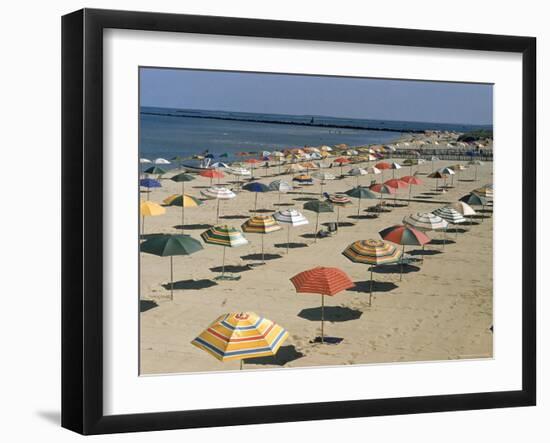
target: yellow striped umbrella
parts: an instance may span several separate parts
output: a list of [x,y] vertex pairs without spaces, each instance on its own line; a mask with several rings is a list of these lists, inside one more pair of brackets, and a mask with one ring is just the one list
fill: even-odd
[[163,204],[171,206],[181,206],[182,209],[181,214],[181,226],[182,234],[184,231],[184,222],[185,208],[190,207],[197,207],[203,205],[203,201],[200,200],[187,194],[173,194],[163,200]]
[[144,221],[146,216],[158,216],[163,214],[167,211],[163,207],[151,201],[142,201],[140,204],[140,211],[142,218],[142,234],[144,234]]
[[288,337],[288,332],[282,327],[270,320],[259,316],[253,312],[227,313],[219,317],[205,330],[190,343],[205,351],[222,362],[234,360],[240,360],[240,366],[242,370],[243,359],[276,355],[280,347]]
[[281,230],[282,228],[272,216],[266,215],[258,215],[249,219],[241,226],[243,231],[247,233],[255,233],[262,234],[261,238],[261,246],[262,264],[265,264],[264,251],[264,236],[263,234],[267,234]]
[[342,253],[346,258],[355,263],[361,263],[371,265],[370,272],[370,286],[369,305],[371,305],[372,298],[373,280],[372,272],[374,266],[384,264],[399,263],[402,257],[402,251],[392,244],[387,242],[371,239],[357,241],[348,246]]

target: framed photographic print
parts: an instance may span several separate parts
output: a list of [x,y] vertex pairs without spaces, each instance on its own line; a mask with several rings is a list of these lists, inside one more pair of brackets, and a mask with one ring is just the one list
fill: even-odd
[[535,38],[231,18],[85,9],[62,17],[63,163],[62,426],[84,434],[93,434],[535,405],[536,394],[535,289],[536,226],[535,125]]

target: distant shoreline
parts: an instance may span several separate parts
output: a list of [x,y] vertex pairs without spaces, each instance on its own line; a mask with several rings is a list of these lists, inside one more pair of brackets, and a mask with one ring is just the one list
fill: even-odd
[[254,118],[239,117],[221,116],[207,116],[180,114],[182,115],[164,112],[140,111],[140,115],[149,115],[180,118],[188,118],[207,119],[229,121],[236,121],[273,124],[298,126],[315,127],[341,129],[350,129],[370,131],[393,132],[403,134],[424,134],[426,130],[412,129],[387,128],[375,127],[368,127],[352,125],[340,125],[324,123],[298,122],[294,122],[278,120],[274,120]]

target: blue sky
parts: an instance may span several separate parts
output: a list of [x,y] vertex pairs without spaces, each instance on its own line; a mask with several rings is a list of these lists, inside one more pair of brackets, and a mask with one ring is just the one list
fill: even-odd
[[303,115],[317,115],[384,120],[399,120],[423,122],[479,124],[492,124],[493,104],[493,85],[460,83],[310,76],[174,69],[142,68],[140,74],[140,97],[142,106],[151,106],[196,109]]

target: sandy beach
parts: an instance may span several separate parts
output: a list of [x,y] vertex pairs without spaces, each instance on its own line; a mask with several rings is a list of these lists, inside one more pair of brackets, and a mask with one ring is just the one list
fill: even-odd
[[[213,279],[220,271],[223,248],[211,245],[191,256],[174,256],[175,299],[170,301],[169,280],[169,258],[141,253],[141,374],[235,370],[240,368],[238,360],[222,363],[189,343],[219,315],[230,312],[253,311],[278,323],[289,331],[289,337],[275,357],[244,361],[244,370],[253,370],[265,368],[482,358],[491,358],[492,351],[492,217],[477,220],[468,232],[448,233],[445,247],[441,241],[443,233],[427,233],[436,243],[427,245],[423,263],[407,267],[400,282],[398,265],[375,269],[373,304],[368,306],[369,266],[351,263],[340,253],[353,241],[379,237],[378,231],[401,222],[403,217],[413,212],[427,212],[453,202],[477,187],[492,182],[492,162],[478,167],[478,181],[473,181],[473,166],[454,177],[454,187],[442,194],[434,193],[435,181],[426,176],[433,169],[430,161],[412,168],[425,183],[413,188],[411,206],[405,206],[408,195],[407,189],[397,194],[397,202],[402,205],[376,218],[367,218],[367,207],[377,204],[377,200],[362,200],[361,218],[357,219],[357,199],[352,205],[340,209],[340,227],[336,235],[314,241],[313,236],[316,214],[302,208],[308,199],[321,198],[319,181],[281,196],[281,209],[296,208],[308,218],[311,224],[291,229],[291,249],[286,253],[287,228],[264,236],[266,264],[259,266],[261,241],[260,234],[244,234],[250,243],[242,247],[226,249],[226,270],[242,278],[238,281],[217,281]],[[288,278],[300,272],[319,265],[338,267],[348,274],[357,286],[332,297],[325,297],[325,334],[345,339],[338,345],[310,343],[320,330],[320,295],[297,293]],[[252,215],[255,194],[243,190],[232,200],[220,201],[220,223],[238,227]],[[203,206],[185,209],[185,233],[197,239],[216,220],[216,200],[208,200]],[[165,215],[145,218],[145,235],[155,233],[180,233],[181,207],[166,207]],[[148,199],[159,203],[170,195],[181,192],[181,184],[169,180],[170,172],[162,181],[162,188],[152,190]],[[355,176],[325,182],[324,191],[331,193],[347,191],[358,183]],[[277,166],[255,172],[256,180],[266,184],[278,178],[292,183],[292,175],[277,175]],[[279,197],[276,192],[258,194],[258,208],[264,213],[272,214]],[[200,191],[210,185],[210,178],[197,177],[194,181],[186,183],[185,193],[201,199]],[[382,175],[359,177],[359,185],[369,185],[374,178],[380,183]],[[335,222],[337,212],[320,214],[320,223]],[[236,189],[233,176],[221,178],[221,184]],[[448,161],[435,161],[434,168],[467,162]],[[410,174],[409,166],[395,171],[397,177]],[[392,170],[385,170],[383,180],[392,178]],[[407,251],[418,255],[420,248],[408,247]],[[334,167],[329,172],[339,176],[340,168]],[[392,204],[392,196],[383,199]],[[344,174],[352,167],[345,166]]]

